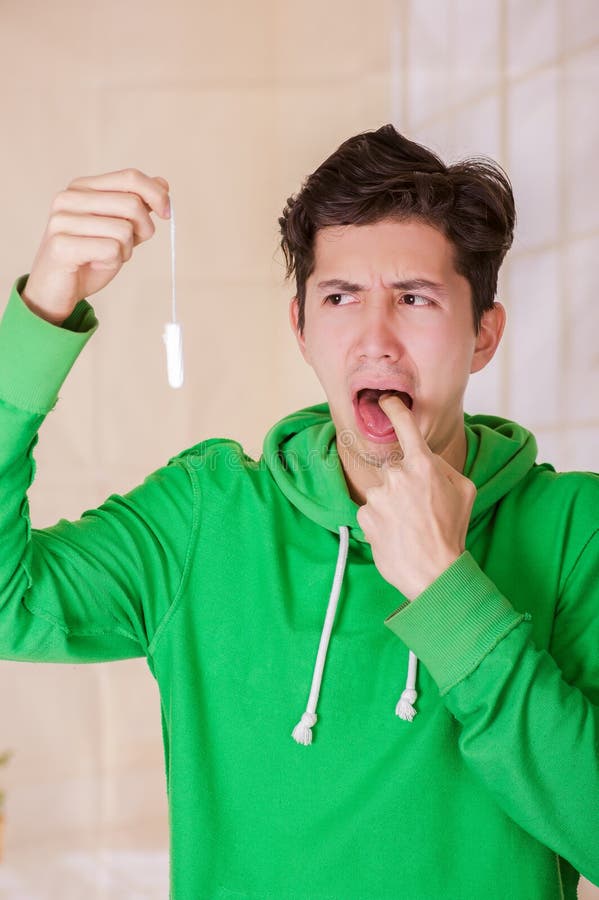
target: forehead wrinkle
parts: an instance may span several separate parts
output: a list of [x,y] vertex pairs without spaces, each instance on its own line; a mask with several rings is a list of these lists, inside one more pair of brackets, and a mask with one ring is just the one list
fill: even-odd
[[[448,291],[443,284],[424,278],[410,278],[391,282],[389,286],[394,289],[407,291],[414,290],[432,290],[441,295],[446,296]],[[317,289],[335,289],[352,293],[366,292],[369,288],[363,285],[338,278],[333,278],[318,282]]]

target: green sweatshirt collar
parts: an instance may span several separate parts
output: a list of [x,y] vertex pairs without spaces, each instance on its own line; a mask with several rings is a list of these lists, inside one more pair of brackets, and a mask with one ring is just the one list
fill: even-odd
[[[341,525],[347,526],[354,540],[366,542],[356,518],[358,506],[350,496],[337,450],[335,426],[331,418],[328,404],[323,403],[300,410],[282,419],[271,428],[264,439],[263,458],[279,488],[291,503],[306,516],[326,529],[338,533]],[[516,423],[494,416],[465,414],[464,423],[467,445],[467,453],[464,473],[478,488],[471,518],[471,527],[520,481],[524,478],[535,463],[537,447],[534,435]]]

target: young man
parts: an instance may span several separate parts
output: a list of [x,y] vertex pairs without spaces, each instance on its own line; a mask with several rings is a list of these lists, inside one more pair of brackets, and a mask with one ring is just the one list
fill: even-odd
[[111,496],[101,508],[43,530],[30,529],[26,499],[38,430],[74,360],[98,325],[86,298],[111,281],[135,246],[153,234],[150,210],[167,217],[168,183],[133,170],[77,180],[58,196],[30,275],[17,280],[0,328],[1,505],[2,524],[0,650],[9,659],[82,662],[145,656],[160,688],[171,827],[171,896],[177,900],[244,898],[282,900],[406,900],[575,898],[578,871],[599,883],[597,768],[599,478],[586,473],[557,474],[549,464],[537,465],[535,438],[518,424],[488,416],[463,416],[463,397],[469,374],[489,363],[501,337],[506,313],[495,300],[498,267],[511,243],[515,216],[511,188],[499,166],[474,160],[450,167],[388,126],[350,138],[308,178],[280,218],[283,250],[297,286],[290,317],[301,351],[323,385],[328,403],[294,413],[270,429],[259,461],[248,458],[234,440],[209,440],[179,454],[127,496]]

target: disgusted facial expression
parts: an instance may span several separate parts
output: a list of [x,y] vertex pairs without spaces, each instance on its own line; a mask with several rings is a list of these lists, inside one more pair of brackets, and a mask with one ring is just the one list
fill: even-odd
[[337,433],[337,446],[352,493],[359,496],[363,487],[381,480],[375,473],[391,454],[401,451],[393,428],[377,402],[381,393],[393,391],[406,403],[430,449],[458,468],[464,462],[463,397],[470,373],[481,369],[493,355],[503,330],[504,314],[500,303],[484,313],[479,334],[475,334],[469,281],[455,270],[453,244],[437,229],[414,219],[405,221],[384,220],[368,225],[329,226],[317,231],[314,247],[315,265],[306,283],[305,321],[303,335],[297,331],[298,299],[291,302],[291,320],[301,351],[323,385]]

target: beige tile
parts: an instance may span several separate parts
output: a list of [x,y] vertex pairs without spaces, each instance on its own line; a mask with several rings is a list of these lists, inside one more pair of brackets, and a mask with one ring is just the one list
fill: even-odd
[[455,119],[453,115],[447,114],[415,125],[410,132],[409,137],[428,148],[438,156],[446,163],[453,162],[458,154],[454,152],[455,131],[454,126]]
[[558,171],[558,141],[557,74],[555,69],[550,69],[515,85],[510,91],[508,129],[509,145],[507,167],[513,183],[518,215],[515,246],[521,248],[529,247],[555,240],[559,232]]
[[117,850],[111,849],[83,848],[74,843],[52,850],[37,845],[24,850],[8,852],[6,860],[0,868],[0,895],[7,900],[80,900],[84,897],[88,900],[162,900],[169,894],[169,868],[168,851],[164,849]]
[[565,433],[563,429],[553,427],[551,428],[535,428],[534,433],[538,445],[537,462],[542,463],[550,463],[558,471],[562,471],[569,468],[568,461],[568,456],[565,450]]
[[599,424],[584,428],[569,428],[565,434],[564,446],[565,468],[575,470],[587,471],[599,473]]
[[512,259],[509,275],[509,417],[534,430],[535,426],[553,424],[560,420],[560,396],[563,374],[561,365],[560,298],[558,288],[558,267],[556,257],[549,252]]
[[[164,770],[164,765],[150,766],[139,763],[126,771],[120,769],[111,770],[104,778],[103,785],[101,829],[105,840],[110,842],[113,835],[125,830],[136,835],[137,840],[141,842],[147,840],[153,842],[160,838],[164,844],[168,844],[168,806]],[[127,731],[122,736],[121,743],[125,743]]]
[[564,380],[566,406],[564,413],[571,422],[599,422],[599,351],[597,341],[599,330],[599,306],[597,302],[597,289],[596,268],[599,255],[599,237],[578,241],[567,247],[565,254],[564,295],[559,301],[566,307],[567,323],[564,338],[564,370],[562,374]]
[[457,0],[456,4],[433,2],[410,5],[409,25],[410,31],[407,53],[407,72],[410,121],[417,129],[434,117],[441,116],[448,107],[453,107],[494,88],[500,78],[499,51],[499,5],[496,1],[481,4],[471,0]]
[[96,774],[60,778],[55,775],[45,782],[32,782],[10,787],[6,807],[6,817],[10,834],[10,846],[26,847],[28,843],[43,842],[49,831],[56,837],[61,834],[65,837],[74,830],[93,832],[99,821],[101,810],[101,781]]
[[410,4],[407,67],[409,115],[412,128],[419,128],[423,122],[441,113],[453,100],[452,71],[452,38],[455,27],[451,5],[441,0],[433,0],[433,2]]
[[114,778],[128,779],[133,773],[137,783],[147,779],[158,780],[161,794],[165,791],[160,699],[157,684],[149,671],[145,658],[121,661],[98,667],[102,675],[103,758],[102,762],[103,770],[112,774]]
[[[270,0],[256,0],[244,7],[235,0],[222,0],[217,4],[191,4],[183,0],[173,0],[166,6],[158,1],[132,0],[125,6],[112,1],[100,6],[60,0],[51,7],[38,0],[25,7],[15,4],[4,4],[2,12],[2,29],[0,44],[8,62],[20,67],[20,80],[44,72],[43,58],[51,59],[52,68],[45,71],[47,81],[68,72],[76,72],[79,80],[89,83],[121,84],[135,76],[140,84],[156,83],[235,84],[239,87],[258,80],[263,83],[271,79],[273,59],[274,19]],[[27,51],[27,66],[23,65],[23,49]]]
[[507,7],[508,34],[507,49],[508,60],[507,61],[509,77],[519,76],[549,62],[554,60],[558,52],[559,19],[558,12],[558,0],[508,0]]
[[487,156],[500,161],[501,149],[499,94],[492,94],[482,99],[464,106],[453,112],[416,127],[410,136],[432,150],[447,164],[472,156]]
[[[44,665],[2,662],[3,676],[0,680],[0,699],[4,713],[3,742],[14,750],[14,755],[6,771],[9,785],[27,787],[69,777],[85,777],[100,770],[102,757],[100,710],[98,691],[98,666],[92,665],[83,666],[48,664]],[[78,711],[62,716],[57,728],[57,718],[60,710]],[[65,755],[64,746],[70,746],[70,753]]]
[[280,86],[317,87],[340,85],[355,81],[365,74],[388,73],[390,65],[391,43],[390,38],[397,5],[393,0],[375,0],[370,4],[354,3],[348,4],[342,0],[328,0],[327,4],[316,0],[306,0],[302,4],[276,2],[271,9],[275,36],[272,47],[274,81]]
[[[270,181],[273,197],[277,198],[279,216],[287,196],[298,191],[304,179],[348,138],[364,131],[376,129],[390,121],[391,82],[388,74],[362,76],[337,84],[324,84],[319,87],[299,88],[283,87],[276,92],[276,105],[272,113],[275,132],[275,151],[271,159]],[[400,131],[402,123],[395,123]]]
[[217,4],[199,4],[176,0],[167,6],[157,1],[132,0],[125,6],[110,3],[104,6],[90,6],[85,27],[78,26],[74,36],[80,40],[86,34],[87,64],[94,72],[95,78],[107,85],[122,85],[134,82],[141,86],[173,84],[179,92],[189,86],[234,86],[239,89],[255,84],[266,84],[272,76],[273,48],[276,39],[271,4],[268,0],[256,0],[244,7],[234,0],[223,0]]
[[[44,841],[49,833],[58,838],[76,828],[89,833],[132,826],[142,833],[156,833],[156,824],[166,822],[166,793],[160,722],[160,708],[155,684],[143,659],[108,665],[74,666],[30,666],[2,663],[4,674],[0,684],[7,696],[2,700],[4,712],[4,743],[15,752],[5,776],[11,847],[24,846],[33,841]],[[60,727],[56,728],[57,696],[62,709]],[[18,668],[14,681],[7,676]]]
[[596,170],[596,162],[599,149],[599,118],[596,113],[597,97],[599,90],[599,48],[568,61],[563,71],[564,87],[564,103],[563,126],[560,132],[561,151],[563,155],[564,180],[565,226],[571,234],[599,227],[599,181]]
[[448,144],[447,155],[451,157],[451,161],[473,156],[486,156],[499,161],[501,156],[500,111],[499,106],[499,96],[494,94],[460,109],[452,118],[450,126],[451,136]]
[[499,46],[500,37],[499,0],[487,0],[483,3],[473,0],[456,0],[450,22],[450,30],[447,41],[451,43],[451,50],[453,74],[453,103],[461,103],[468,98],[495,87],[500,77]]
[[599,37],[599,18],[596,0],[570,0],[563,4],[563,30],[562,39],[565,52],[569,51],[587,43]]

